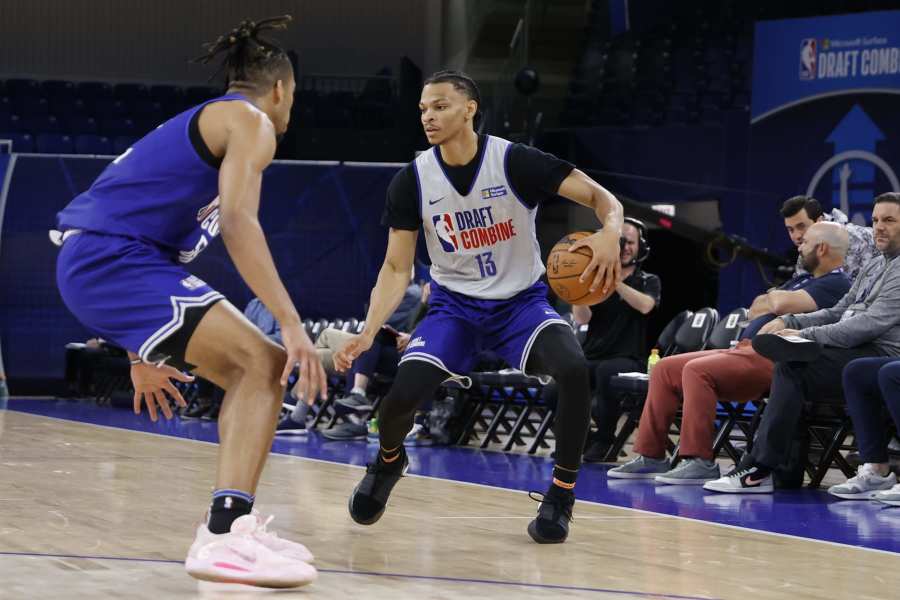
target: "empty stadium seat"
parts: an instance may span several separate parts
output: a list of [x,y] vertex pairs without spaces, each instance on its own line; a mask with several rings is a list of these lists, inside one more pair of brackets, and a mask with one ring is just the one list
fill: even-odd
[[49,112],[62,120],[66,120],[73,115],[84,115],[88,112],[88,108],[85,102],[79,98],[59,96],[49,98]]
[[8,94],[13,97],[32,96],[41,96],[41,90],[40,85],[37,80],[18,78],[15,78],[6,80],[6,89]]
[[40,83],[40,87],[41,93],[46,97],[52,99],[62,98],[65,99],[74,99],[76,96],[76,88],[74,83],[70,81],[56,80],[47,80]]
[[73,115],[67,119],[67,128],[70,133],[76,135],[93,134],[97,134],[99,130],[99,126],[97,120],[91,116],[83,115]]
[[113,86],[113,94],[117,99],[125,101],[134,101],[140,99],[148,99],[151,97],[150,90],[146,85],[135,83],[121,83]]
[[50,115],[30,115],[28,116],[22,116],[21,121],[22,130],[35,134],[44,133],[58,133],[62,131],[62,125],[57,117]]
[[11,132],[7,133],[0,133],[0,139],[7,139],[12,141],[12,150],[17,153],[34,152],[35,144],[33,136],[31,134],[18,132]]
[[39,96],[14,96],[12,106],[17,113],[24,116],[39,115],[47,115],[49,112],[49,103],[46,98]]
[[123,153],[135,143],[140,138],[136,136],[116,136],[113,140],[113,153],[118,155]]
[[36,148],[37,152],[46,153],[67,154],[71,154],[75,152],[74,140],[69,135],[50,133],[45,133],[36,135]]
[[119,117],[101,119],[100,124],[100,132],[105,135],[110,136],[123,136],[134,135],[136,129],[134,121],[131,119]]
[[75,89],[77,96],[85,100],[92,102],[101,98],[114,98],[113,88],[110,84],[101,82],[81,82],[76,84]]
[[74,137],[75,151],[80,154],[109,155],[114,155],[112,141],[107,137],[94,134],[83,134]]

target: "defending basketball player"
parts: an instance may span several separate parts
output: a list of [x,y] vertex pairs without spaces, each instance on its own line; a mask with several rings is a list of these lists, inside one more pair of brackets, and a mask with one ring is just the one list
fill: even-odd
[[560,398],[555,427],[557,443],[553,479],[527,532],[539,543],[564,542],[568,533],[581,454],[589,422],[589,378],[584,355],[571,329],[546,302],[547,287],[539,280],[544,271],[535,234],[535,218],[538,205],[557,194],[593,209],[604,228],[571,247],[589,247],[593,257],[581,277],[592,281],[591,290],[610,289],[618,282],[622,207],[612,194],[568,163],[529,147],[492,136],[478,135],[474,128],[481,98],[474,82],[462,73],[445,71],[431,76],[423,87],[420,104],[422,125],[433,150],[425,152],[396,175],[389,188],[383,223],[390,227],[387,253],[372,295],[364,331],[335,356],[336,366],[345,370],[359,354],[369,348],[380,327],[397,306],[409,280],[419,228],[423,228],[431,261],[432,289],[429,313],[416,329],[400,363],[394,385],[379,409],[380,451],[349,499],[350,516],[360,524],[372,524],[381,517],[391,490],[409,466],[402,442],[412,425],[416,407],[447,379],[465,380],[475,355],[484,348],[496,351],[511,365],[531,374],[550,375],[558,382]]
[[[306,401],[325,391],[325,375],[296,310],[277,273],[258,220],[262,172],[275,156],[276,137],[287,130],[295,85],[292,65],[282,49],[258,36],[262,30],[285,28],[290,16],[255,22],[246,21],[210,45],[202,63],[224,54],[228,93],[177,115],[140,140],[110,164],[87,191],[76,197],[58,216],[60,252],[57,267],[58,287],[67,306],[86,327],[129,350],[135,394],[134,409],[139,414],[143,399],[154,422],[159,408],[168,419],[172,416],[166,393],[183,405],[184,400],[169,380],[190,381],[177,368],[189,369],[226,390],[218,422],[220,441],[216,482],[206,524],[200,525],[185,563],[188,573],[200,579],[275,587],[293,587],[313,581],[317,575],[308,549],[267,532],[265,521],[253,510],[254,494],[272,442],[287,376],[298,363]],[[243,279],[281,323],[284,349],[267,339],[224,297],[183,268],[219,234]]]

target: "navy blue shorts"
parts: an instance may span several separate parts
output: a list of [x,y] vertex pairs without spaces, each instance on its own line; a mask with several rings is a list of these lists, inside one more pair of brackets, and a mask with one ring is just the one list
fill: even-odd
[[464,375],[470,371],[478,353],[487,350],[495,352],[511,366],[524,372],[531,348],[540,331],[552,324],[568,325],[547,302],[547,286],[541,281],[507,300],[483,300],[451,292],[433,282],[427,315],[416,328],[400,362],[418,360],[430,363],[448,372],[449,377],[465,381]]
[[[182,366],[187,342],[202,315],[215,303],[224,297],[198,278],[190,274],[170,256],[155,246],[127,237],[85,232],[67,238],[60,250],[57,263],[57,284],[65,304],[81,323],[101,337],[137,354],[144,360],[150,362],[168,361],[177,366]],[[171,340],[178,340],[178,348],[172,348]]]

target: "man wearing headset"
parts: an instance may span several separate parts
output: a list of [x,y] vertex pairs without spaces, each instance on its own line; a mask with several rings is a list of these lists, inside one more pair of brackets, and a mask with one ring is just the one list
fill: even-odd
[[641,263],[648,258],[650,249],[646,239],[646,227],[640,220],[625,217],[622,229],[624,241],[620,256],[622,268],[620,280],[613,295],[605,301],[592,306],[572,306],[577,325],[588,324],[587,336],[583,344],[584,353],[592,367],[592,384],[593,396],[592,416],[598,430],[589,436],[583,460],[588,463],[604,461],[615,437],[615,429],[621,413],[620,397],[609,389],[610,378],[621,372],[643,371],[646,364],[646,330],[649,313],[657,307],[660,301],[661,285],[659,277],[640,269]]

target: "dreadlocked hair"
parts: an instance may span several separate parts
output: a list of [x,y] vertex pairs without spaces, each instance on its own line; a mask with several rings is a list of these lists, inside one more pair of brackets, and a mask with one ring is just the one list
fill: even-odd
[[293,74],[291,62],[284,50],[271,41],[259,36],[264,31],[285,29],[292,20],[291,14],[256,21],[244,20],[233,30],[218,37],[215,41],[204,44],[205,53],[191,61],[207,65],[224,52],[224,58],[216,71],[210,78],[211,81],[224,72],[226,87],[247,89],[257,92],[263,92],[276,83],[280,79],[284,80],[289,73]]

